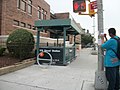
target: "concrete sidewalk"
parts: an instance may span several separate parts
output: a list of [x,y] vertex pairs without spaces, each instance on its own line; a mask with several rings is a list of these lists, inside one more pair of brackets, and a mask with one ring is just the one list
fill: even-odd
[[5,75],[0,76],[0,90],[94,90],[94,83],[95,73],[97,66],[97,55],[91,55],[91,49],[83,49],[78,53],[78,56],[75,61],[74,61],[67,66],[49,66],[51,67],[44,69],[46,68],[41,68],[40,66],[36,65],[31,66],[24,69],[19,70]]

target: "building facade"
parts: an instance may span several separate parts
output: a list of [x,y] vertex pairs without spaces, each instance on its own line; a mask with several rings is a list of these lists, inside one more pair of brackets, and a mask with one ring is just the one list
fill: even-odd
[[[73,19],[70,14],[69,12],[62,13],[58,13],[52,14],[50,11],[50,5],[46,2],[43,0],[0,0],[0,36],[4,36],[8,35],[18,28],[21,28],[26,29],[31,32],[32,32],[34,36],[36,35],[36,31],[34,26],[34,22],[37,20],[42,20],[59,19],[66,19],[70,18]],[[52,34],[52,33],[46,30],[44,30],[39,34],[43,37],[45,37],[41,40],[44,44],[46,42],[50,42],[54,43],[55,41],[55,40],[51,38]],[[68,37],[68,41],[70,41],[70,44],[74,41],[73,36],[69,35]],[[77,37],[76,35],[76,42],[79,43],[81,42],[81,38],[80,36],[82,35],[78,35]],[[78,27],[82,28],[81,27],[80,24],[75,23],[79,26]]]
[[[37,20],[50,19],[50,5],[46,2],[43,0],[0,0],[0,35],[8,35],[14,30],[18,28],[23,28],[28,30],[34,34],[36,33],[36,30],[33,29],[35,29],[34,25],[34,21]],[[48,33],[45,31],[44,31],[40,34],[44,34],[47,38],[47,35],[49,38],[49,33]]]

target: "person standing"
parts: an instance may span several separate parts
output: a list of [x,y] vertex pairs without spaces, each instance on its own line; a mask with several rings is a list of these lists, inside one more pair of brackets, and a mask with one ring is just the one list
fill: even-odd
[[100,46],[102,47],[100,48],[106,49],[106,53],[104,59],[105,72],[107,81],[108,81],[108,89],[106,90],[119,90],[119,69],[120,61],[117,57],[114,51],[118,52],[117,51],[117,40],[113,39],[116,38],[117,39],[120,37],[116,36],[116,32],[115,28],[112,28],[108,29],[109,36],[112,37],[108,40],[107,40],[106,35],[100,37],[104,38],[104,36],[107,41]]

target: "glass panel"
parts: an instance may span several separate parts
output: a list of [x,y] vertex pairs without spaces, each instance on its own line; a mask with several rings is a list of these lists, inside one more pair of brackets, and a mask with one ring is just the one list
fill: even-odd
[[41,13],[42,12],[38,11],[38,19],[41,19]]
[[30,29],[31,29],[31,25],[29,24],[26,26]]
[[41,19],[41,7],[38,6],[38,19]]
[[26,2],[25,2],[22,0],[21,3],[21,9],[25,11],[26,11]]
[[42,7],[38,6],[38,10],[41,10],[41,8]]
[[28,4],[32,4],[32,1],[30,0],[28,0]]
[[30,5],[28,5],[28,13],[31,14],[32,14],[32,6]]
[[43,21],[44,17],[44,9],[42,9],[41,18]]
[[26,24],[23,22],[21,22],[21,27],[26,27]]
[[17,0],[17,8],[21,9],[20,8],[20,0]]
[[46,20],[47,13],[48,12],[44,11],[44,19]]
[[15,20],[14,19],[13,24],[19,26],[19,21]]

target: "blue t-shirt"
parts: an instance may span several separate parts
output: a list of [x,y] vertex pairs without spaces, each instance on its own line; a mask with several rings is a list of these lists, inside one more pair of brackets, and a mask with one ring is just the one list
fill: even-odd
[[[117,58],[116,54],[113,52],[116,51],[117,52],[117,41],[114,39],[113,38],[110,38],[110,39],[101,45],[102,48],[106,49],[106,53],[104,58],[104,65],[105,67],[115,67],[115,66],[119,66],[120,65],[120,60],[118,60],[118,58]],[[114,38],[118,38],[118,36],[115,36]],[[113,50],[115,50],[113,51]],[[113,50],[112,49],[113,49]],[[113,62],[114,61],[114,62]]]

